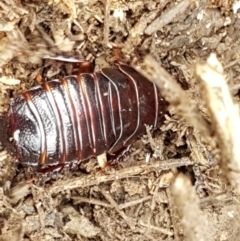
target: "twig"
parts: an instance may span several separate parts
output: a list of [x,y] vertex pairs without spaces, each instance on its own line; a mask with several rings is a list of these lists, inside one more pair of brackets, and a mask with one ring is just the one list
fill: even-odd
[[112,207],[111,205],[105,202],[95,199],[91,198],[77,197],[72,197],[74,205],[76,205],[80,203],[86,203],[96,205],[105,207],[109,208]]
[[208,197],[206,197],[200,200],[200,205],[201,209],[206,209],[210,207],[223,207],[231,204],[236,200],[232,192],[228,193],[224,193],[217,195],[212,195]]
[[151,23],[145,30],[145,34],[151,35],[152,34],[158,30],[160,30],[166,25],[173,21],[174,18],[186,12],[186,10],[189,6],[191,3],[191,1],[187,0],[183,0],[185,1],[181,1],[172,8],[162,14]]
[[125,202],[127,203],[121,204],[119,205],[119,209],[122,209],[130,207],[144,202],[151,199],[153,197],[151,196],[145,196],[147,197],[140,198],[136,200],[129,202]]
[[169,231],[170,230],[159,227],[147,224],[143,223],[145,222],[140,221],[139,224],[150,229],[154,230],[167,235],[169,236],[173,236],[173,232]]
[[148,173],[152,171],[161,170],[165,169],[164,170],[176,167],[192,165],[193,163],[192,161],[187,158],[182,158],[178,159],[170,159],[163,162],[150,162],[149,164],[145,164],[137,166],[126,168],[115,172],[108,175],[103,175],[99,176],[93,175],[79,177],[71,178],[73,179],[62,180],[56,181],[53,185],[48,188],[48,191],[53,195],[63,191],[74,189],[81,187],[82,188],[86,187],[101,184],[99,183],[110,181],[117,180],[129,177],[129,176],[138,175],[142,173]]
[[214,129],[218,138],[220,147],[221,155],[221,167],[225,172],[229,179],[233,187],[237,189],[238,193],[240,192],[240,181],[239,177],[240,167],[240,151],[239,147],[240,139],[240,124],[239,107],[234,103],[224,76],[223,67],[217,59],[215,54],[211,54],[206,63],[196,65],[196,75],[202,82],[203,87],[202,94],[208,104],[208,106],[214,125]]
[[111,0],[106,0],[105,3],[105,9],[104,24],[104,42],[106,47],[108,47],[109,41],[109,8]]
[[171,193],[173,197],[172,200],[177,209],[177,212],[180,218],[182,225],[184,229],[184,235],[187,241],[197,240],[202,241],[211,239],[208,236],[209,233],[208,226],[206,223],[206,218],[203,213],[200,209],[199,203],[199,199],[196,194],[194,189],[191,184],[189,179],[183,175],[178,175],[173,184],[171,188]]
[[168,204],[170,208],[169,209],[172,225],[173,228],[174,238],[175,241],[179,241],[181,240],[180,238],[179,227],[179,223],[177,211],[176,206],[174,204],[174,197],[172,196],[169,188],[166,189],[166,194],[168,198]]

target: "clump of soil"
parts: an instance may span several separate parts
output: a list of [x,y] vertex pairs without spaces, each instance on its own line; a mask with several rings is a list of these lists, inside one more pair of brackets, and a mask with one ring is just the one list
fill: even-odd
[[15,156],[5,150],[0,151],[0,221],[0,240],[169,240],[207,240],[236,241],[240,235],[239,184],[240,157],[238,152],[239,98],[239,36],[240,26],[239,3],[230,1],[189,1],[151,0],[147,1],[109,0],[104,1],[94,0],[84,1],[62,0],[26,1],[3,0],[0,5],[0,110],[3,120],[8,117],[6,113],[11,99],[32,87],[50,80],[72,74],[74,66],[60,61],[55,61],[45,56],[61,56],[82,58],[95,63],[95,71],[113,64],[116,59],[114,49],[120,49],[121,61],[133,66],[145,75],[160,88],[163,96],[169,104],[164,123],[154,133],[150,127],[146,127],[146,134],[132,145],[129,152],[118,164],[100,172],[98,164],[95,158],[83,162],[76,166],[43,178],[34,173],[31,167],[23,167],[15,162]]

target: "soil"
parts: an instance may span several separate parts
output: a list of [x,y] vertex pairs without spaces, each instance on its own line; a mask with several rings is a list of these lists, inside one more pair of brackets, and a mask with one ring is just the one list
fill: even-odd
[[72,74],[74,65],[49,58],[62,56],[88,60],[95,63],[95,71],[113,64],[115,60],[119,60],[136,68],[157,84],[169,104],[164,124],[154,131],[147,125],[146,134],[133,143],[128,153],[115,165],[99,171],[98,163],[95,158],[82,162],[78,165],[45,176],[37,174],[31,167],[18,164],[14,152],[2,148],[0,155],[0,240],[32,240],[36,241],[59,240],[181,240],[235,241],[240,240],[240,207],[239,203],[240,183],[239,179],[240,163],[238,146],[239,114],[240,67],[238,56],[240,52],[239,42],[240,20],[239,1],[228,1],[152,0],[146,1],[130,0],[41,0],[0,0],[0,84],[1,140],[6,138],[3,122],[8,122],[7,110],[11,99],[35,86],[52,79],[56,79]]

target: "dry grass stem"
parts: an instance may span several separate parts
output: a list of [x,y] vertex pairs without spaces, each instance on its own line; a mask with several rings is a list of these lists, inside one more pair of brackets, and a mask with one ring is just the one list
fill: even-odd
[[217,59],[215,54],[211,54],[206,63],[202,64],[198,64],[196,67],[196,74],[203,84],[203,96],[208,104],[212,117],[213,123],[216,127],[214,129],[218,138],[221,151],[222,155],[221,163],[221,167],[225,170],[233,186],[237,188],[238,192],[240,192],[240,182],[239,178],[240,168],[240,151],[239,147],[240,139],[240,126],[239,107],[234,103],[226,81],[221,63]]
[[181,221],[180,221],[183,227],[183,233],[185,240],[191,241],[194,240],[204,241],[205,240],[209,240],[208,231],[208,226],[206,218],[202,211],[200,209],[198,198],[188,178],[182,175],[176,176],[176,178],[171,188],[172,200],[175,207],[176,205],[177,212]]
[[147,164],[122,169],[118,171],[108,175],[93,175],[78,177],[66,180],[59,180],[57,181],[48,189],[49,193],[50,193],[54,195],[58,193],[66,190],[70,190],[81,187],[82,188],[98,184],[105,182],[116,180],[118,180],[129,177],[130,176],[139,175],[143,173],[146,173],[157,170],[164,170],[176,167],[192,165],[192,161],[187,158],[184,158],[180,159],[176,159],[168,160],[164,162],[154,162]]

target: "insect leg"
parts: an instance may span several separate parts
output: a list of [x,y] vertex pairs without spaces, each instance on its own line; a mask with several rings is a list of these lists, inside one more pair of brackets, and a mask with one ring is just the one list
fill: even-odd
[[72,64],[76,66],[76,69],[73,70],[73,74],[89,73],[93,73],[94,71],[95,64],[83,58],[66,57],[62,56],[45,56],[42,58],[47,59],[53,60],[57,61],[62,62],[69,64]]

